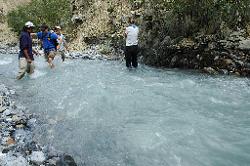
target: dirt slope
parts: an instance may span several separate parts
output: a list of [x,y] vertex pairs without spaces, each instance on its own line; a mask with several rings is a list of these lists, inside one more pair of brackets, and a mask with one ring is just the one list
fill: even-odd
[[28,4],[31,0],[0,0],[0,43],[3,44],[14,44],[18,41],[17,40],[16,34],[15,34],[9,29],[5,18],[8,12],[16,8],[17,6],[22,5]]

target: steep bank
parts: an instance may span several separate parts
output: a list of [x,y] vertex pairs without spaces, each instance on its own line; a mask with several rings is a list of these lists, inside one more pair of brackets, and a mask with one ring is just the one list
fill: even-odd
[[73,13],[72,21],[76,27],[74,31],[74,36],[75,40],[73,41],[75,49],[78,49],[87,44],[91,44],[102,41],[106,47],[111,45],[115,46],[120,45],[123,39],[125,26],[127,26],[127,18],[137,10],[140,3],[139,1],[134,2],[130,1],[108,0],[89,0],[85,1],[77,0],[72,0],[72,15]]
[[211,74],[232,74],[244,76],[250,76],[250,40],[247,36],[244,31],[238,31],[234,32],[231,32],[230,35],[225,38],[221,38],[217,35],[203,35],[187,38],[172,39],[167,35],[164,40],[156,42],[151,48],[145,48],[141,51],[144,58],[144,62],[149,65],[160,67],[177,68],[198,69]]

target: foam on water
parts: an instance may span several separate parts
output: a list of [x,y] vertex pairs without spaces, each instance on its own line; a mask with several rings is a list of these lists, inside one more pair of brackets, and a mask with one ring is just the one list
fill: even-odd
[[44,72],[39,70],[35,70],[35,72],[29,77],[32,79],[36,79],[40,77],[45,76],[47,72]]
[[11,58],[4,58],[0,60],[0,65],[7,65],[12,63],[13,61],[13,59]]

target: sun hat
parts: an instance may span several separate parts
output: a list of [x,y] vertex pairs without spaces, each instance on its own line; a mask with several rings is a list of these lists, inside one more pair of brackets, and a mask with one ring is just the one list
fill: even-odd
[[34,28],[35,27],[33,23],[30,21],[29,21],[25,23],[25,27],[30,28]]
[[61,27],[59,26],[55,26],[55,28],[61,30]]

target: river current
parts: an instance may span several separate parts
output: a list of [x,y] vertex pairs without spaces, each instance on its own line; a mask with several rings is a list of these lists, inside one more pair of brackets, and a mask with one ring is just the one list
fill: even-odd
[[36,58],[36,70],[35,74],[20,81],[14,80],[18,70],[17,55],[0,55],[0,82],[17,91],[17,100],[18,104],[28,108],[28,112],[37,114],[44,122],[39,125],[34,132],[35,139],[44,144],[52,145],[57,149],[72,155],[80,166],[212,166],[250,166],[250,79],[231,76],[211,76],[192,71],[157,69],[142,65],[136,70],[126,70],[124,62],[117,61],[85,60],[67,60],[63,64],[59,58],[56,59],[56,69],[50,70],[42,57]]

